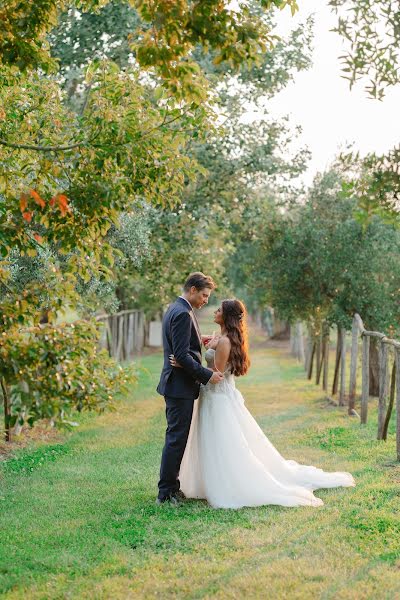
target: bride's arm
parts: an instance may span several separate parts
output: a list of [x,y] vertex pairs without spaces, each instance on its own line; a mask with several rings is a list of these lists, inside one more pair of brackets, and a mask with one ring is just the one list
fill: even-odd
[[228,363],[231,348],[231,344],[229,338],[224,336],[220,338],[216,347],[215,356],[214,358],[215,368],[222,373],[223,373],[226,367],[227,361]]

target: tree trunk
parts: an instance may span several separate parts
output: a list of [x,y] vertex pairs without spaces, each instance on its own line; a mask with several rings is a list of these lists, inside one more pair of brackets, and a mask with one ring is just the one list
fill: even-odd
[[391,378],[390,393],[389,404],[388,406],[382,433],[382,439],[386,441],[387,439],[387,434],[390,420],[394,403],[395,394],[396,388],[396,359],[393,364]]
[[381,341],[380,346],[380,372],[379,370],[380,387],[378,407],[378,430],[377,439],[379,440],[383,439],[383,431],[387,407],[388,383],[388,345]]
[[1,378],[0,382],[2,391],[3,398],[4,414],[5,434],[5,438],[6,442],[11,442],[11,435],[10,418],[11,416],[10,403],[7,385],[5,379]]
[[308,323],[307,330],[307,337],[305,361],[305,365],[304,365],[306,373],[307,373],[308,375],[311,358],[314,341],[313,343],[313,337],[311,328],[309,324]]
[[307,376],[310,381],[312,379],[313,367],[315,353],[316,345],[315,341],[313,341],[312,344],[312,346],[310,354],[310,358],[308,367],[308,371]]
[[335,362],[334,377],[332,387],[332,395],[336,395],[338,390],[339,374],[339,369],[341,357],[341,328],[337,325],[337,338],[336,353]]
[[340,335],[341,352],[340,371],[340,381],[339,402],[339,406],[345,406],[346,378],[346,332],[344,328],[341,328]]
[[400,349],[396,348],[395,350],[396,372],[397,373],[396,380],[396,446],[397,460],[400,461]]
[[329,327],[327,327],[324,333],[324,340],[323,342],[324,346],[323,353],[324,357],[323,364],[323,388],[326,393],[328,392],[328,383],[329,361],[329,352],[330,346]]
[[379,397],[379,355],[378,342],[377,338],[371,338],[370,342],[369,355],[369,396]]
[[316,342],[316,382],[315,380],[316,385],[319,385],[320,381],[321,370],[322,362],[321,364],[322,357],[321,332],[317,335]]

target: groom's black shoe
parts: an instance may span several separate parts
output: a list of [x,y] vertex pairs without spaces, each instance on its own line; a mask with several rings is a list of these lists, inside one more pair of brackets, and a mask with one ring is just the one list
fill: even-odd
[[160,506],[161,505],[167,503],[171,505],[172,506],[177,507],[181,505],[181,501],[177,494],[176,493],[170,495],[163,498],[157,498],[156,501],[156,505]]

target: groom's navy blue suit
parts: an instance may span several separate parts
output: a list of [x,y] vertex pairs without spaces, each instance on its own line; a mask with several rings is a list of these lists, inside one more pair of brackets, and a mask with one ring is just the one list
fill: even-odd
[[[179,471],[187,441],[191,423],[194,401],[198,397],[201,383],[206,384],[212,376],[212,370],[205,368],[201,365],[201,337],[196,318],[189,303],[183,298],[179,297],[168,309],[164,317],[162,327],[164,358],[164,363],[157,391],[165,397],[167,425],[165,444],[162,455],[158,497],[162,500],[177,492],[180,485],[179,478]],[[172,353],[182,368],[170,366],[169,357]]]

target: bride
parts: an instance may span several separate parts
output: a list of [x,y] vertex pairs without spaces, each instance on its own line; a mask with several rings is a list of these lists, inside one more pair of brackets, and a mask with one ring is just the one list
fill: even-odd
[[[312,493],[316,489],[355,485],[352,475],[345,472],[326,472],[313,466],[303,466],[292,460],[285,460],[268,439],[245,406],[243,397],[235,385],[235,376],[245,375],[249,367],[245,305],[238,300],[223,300],[221,305],[215,312],[214,321],[221,327],[221,333],[208,343],[205,356],[208,367],[223,373],[225,377],[221,383],[201,386],[200,395],[194,409],[189,436],[179,475],[182,491],[187,498],[206,499],[212,507],[236,509],[247,506],[258,506],[271,504],[291,507],[303,505],[320,506],[324,503]],[[180,366],[172,356],[171,360],[172,366]]]

